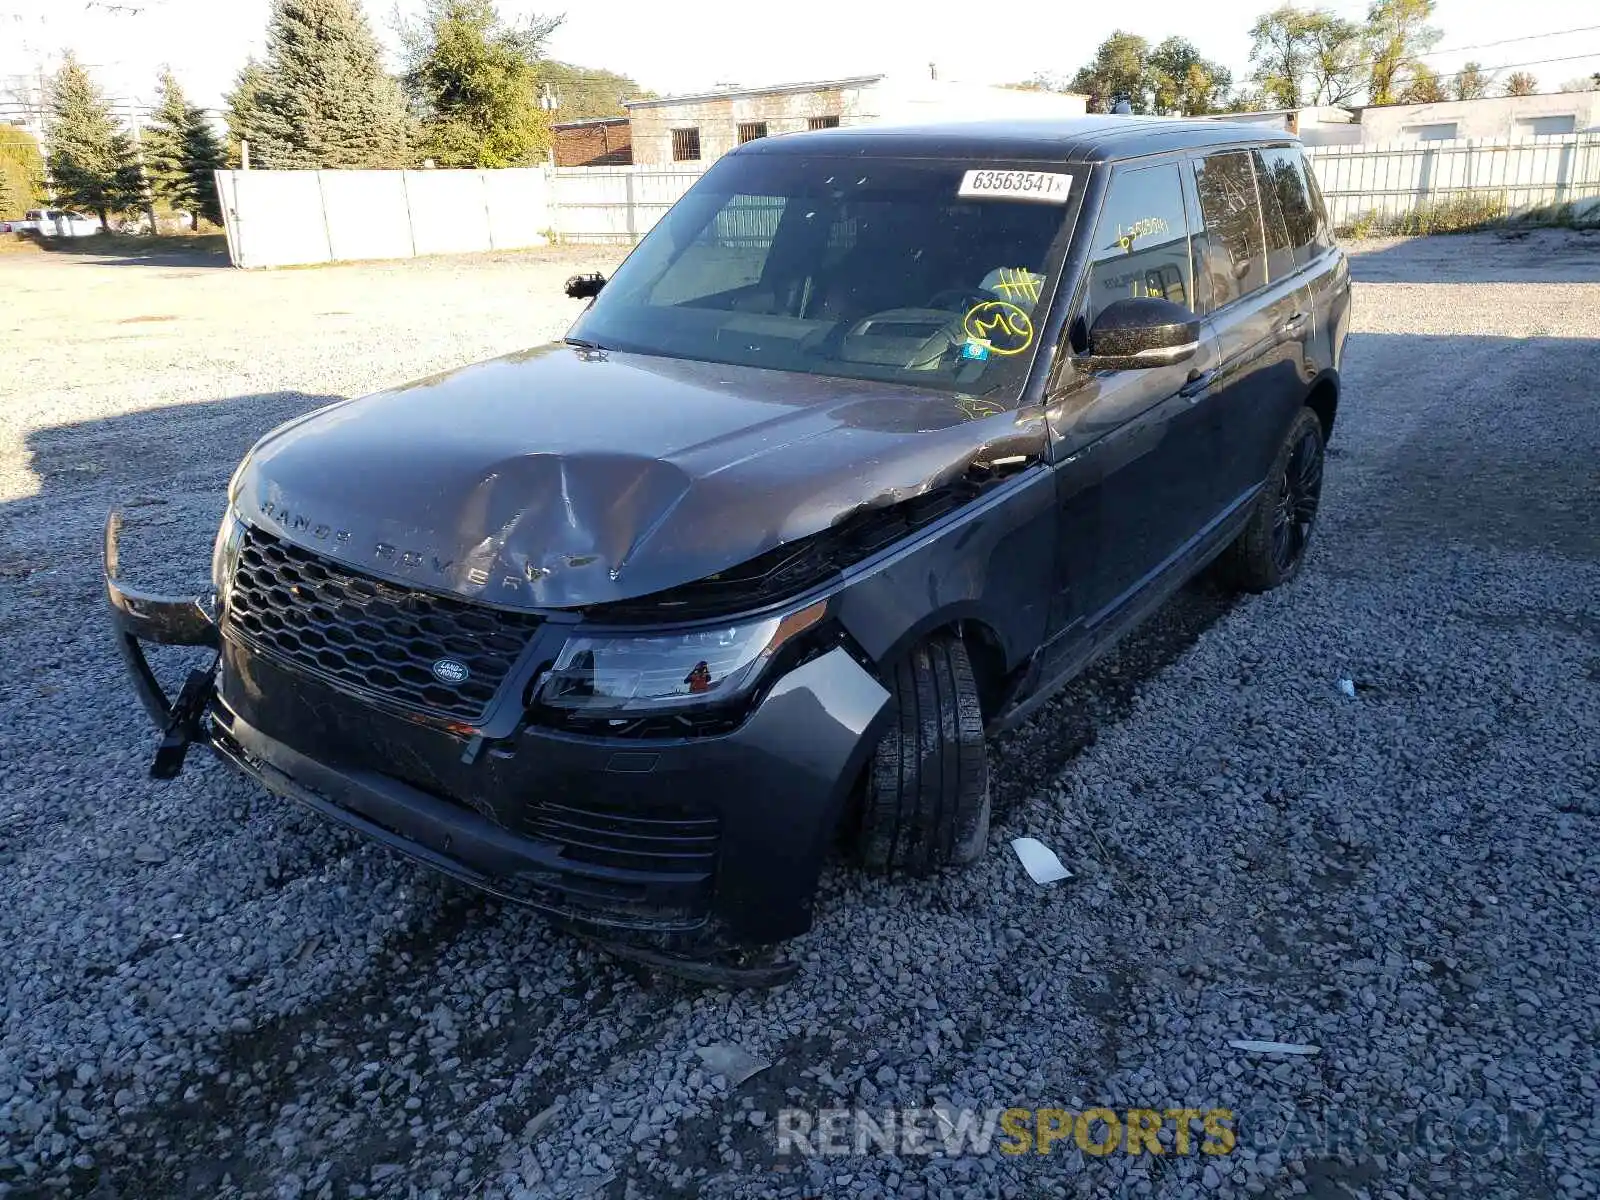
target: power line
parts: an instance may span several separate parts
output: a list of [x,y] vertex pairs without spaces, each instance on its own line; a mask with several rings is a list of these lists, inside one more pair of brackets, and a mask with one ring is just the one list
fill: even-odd
[[1600,25],[1592,25],[1537,34],[1508,38],[1465,46],[1452,47],[1420,53],[1411,57],[1427,57],[1492,47],[1521,41],[1536,40],[1570,34],[1600,30]]
[[1592,51],[1587,53],[1515,63],[1502,64],[1492,67],[1474,66],[1453,72],[1436,74],[1435,78],[1440,79],[1452,78],[1474,70],[1489,73],[1523,67],[1589,59],[1600,57],[1600,51]]
[[[1404,67],[1413,59],[1486,48],[1504,44],[1600,30],[1600,25],[1595,25],[1511,38],[1409,55],[1396,61],[1396,67]],[[1487,72],[1589,58],[1600,57],[1600,49],[1590,53],[1489,67],[1478,64],[1476,69]],[[1386,58],[1352,63],[1340,68],[1340,74],[1357,71],[1387,63]],[[1459,71],[1435,75],[1440,79],[1452,78],[1473,68],[1469,67]]]

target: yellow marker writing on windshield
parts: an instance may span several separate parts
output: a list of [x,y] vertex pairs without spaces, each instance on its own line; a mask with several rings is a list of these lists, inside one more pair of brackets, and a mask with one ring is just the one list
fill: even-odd
[[1017,354],[1027,349],[1033,340],[1034,328],[1031,319],[1023,309],[1007,301],[988,301],[973,307],[964,316],[964,329],[969,339],[987,344],[991,353],[1004,356]]

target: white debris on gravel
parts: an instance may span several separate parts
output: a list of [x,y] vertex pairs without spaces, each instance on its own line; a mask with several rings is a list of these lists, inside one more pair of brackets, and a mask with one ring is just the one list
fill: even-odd
[[727,1078],[729,1083],[736,1086],[771,1065],[768,1061],[748,1053],[738,1046],[721,1043],[697,1048],[695,1052],[700,1061],[710,1070]]
[[[1379,246],[1356,261],[1357,313],[1321,528],[1303,578],[1284,591],[1224,606],[1198,588],[993,751],[997,805],[989,855],[970,870],[931,881],[883,881],[832,868],[793,983],[764,994],[707,989],[652,978],[266,796],[200,756],[174,784],[145,778],[153,740],[100,620],[98,526],[111,500],[134,501],[124,570],[160,588],[203,580],[228,472],[257,434],[312,405],[557,334],[579,306],[558,294],[567,274],[610,266],[605,252],[248,275],[182,263],[0,262],[0,859],[0,1195],[288,1197],[971,1195],[1600,1195],[1600,865],[1600,543],[1594,379],[1600,376],[1600,237],[1565,233],[1521,241],[1466,237]],[[1069,1140],[1049,1154],[781,1156],[782,1109],[939,1107],[946,1112],[1007,1107],[1233,1109],[1241,1124],[1235,1152],[1169,1154],[1086,1156]],[[1022,835],[1074,848],[1075,886],[1041,891],[1018,874],[1004,844]],[[1282,1134],[1293,1114],[1344,1117],[1401,1139],[1380,1153]],[[1223,1044],[1291,1031],[1324,1047],[1316,1057],[1233,1054]],[[695,1052],[721,1043],[772,1064],[736,1086]],[[1490,1114],[1500,1132],[1469,1153],[1453,1141],[1467,1113]],[[1327,686],[1344,673],[1364,684],[1359,705]],[[1404,1141],[1428,1114],[1444,1141]]]
[[1012,839],[1011,846],[1031,880],[1036,884],[1048,885],[1071,877],[1072,872],[1064,866],[1055,852],[1034,837],[1021,837]]
[[1252,1053],[1311,1056],[1319,1053],[1320,1048],[1312,1045],[1265,1040],[1243,1039],[1233,1039],[1228,1042],[1229,1047]]

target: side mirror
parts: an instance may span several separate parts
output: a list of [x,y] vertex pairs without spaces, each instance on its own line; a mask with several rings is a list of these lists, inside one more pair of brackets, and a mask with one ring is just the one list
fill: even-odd
[[592,274],[571,276],[565,283],[564,292],[570,299],[589,299],[599,294],[607,281],[603,274],[596,272]]
[[1191,358],[1199,348],[1200,322],[1196,315],[1183,306],[1159,297],[1132,297],[1114,301],[1099,314],[1089,331],[1087,357],[1081,364],[1090,370],[1131,369],[1173,365]]

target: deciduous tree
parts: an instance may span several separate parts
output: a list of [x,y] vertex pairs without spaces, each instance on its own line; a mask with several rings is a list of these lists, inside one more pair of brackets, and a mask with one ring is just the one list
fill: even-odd
[[1253,66],[1252,80],[1273,107],[1296,108],[1302,104],[1303,79],[1308,70],[1310,49],[1306,31],[1306,21],[1309,15],[1288,5],[1284,5],[1257,18],[1250,30],[1251,41],[1250,60]]
[[379,47],[356,0],[273,0],[268,26],[265,68],[253,117],[252,162],[268,168],[396,168],[409,164],[410,120],[397,82],[383,71]]
[[1304,33],[1309,44],[1307,84],[1310,104],[1339,105],[1347,103],[1359,96],[1363,88],[1364,56],[1362,27],[1351,21],[1319,10],[1309,14]]
[[1449,94],[1436,72],[1422,62],[1414,62],[1408,70],[1404,88],[1399,96],[1400,102],[1413,104],[1424,103],[1435,103],[1450,99]]
[[56,202],[65,207],[85,209],[96,212],[107,229],[112,215],[138,206],[143,190],[132,138],[116,119],[107,100],[78,61],[70,52],[52,81],[47,139],[50,151],[47,161]]
[[25,129],[0,123],[0,177],[11,198],[8,206],[0,206],[0,215],[14,217],[42,205],[44,194],[43,182],[44,164],[36,139]]
[[222,223],[214,173],[226,165],[225,151],[201,108],[190,103],[170,70],[164,72],[159,84],[157,109],[143,139],[145,164],[152,191],[174,209],[189,212],[192,228],[197,230],[201,216],[215,224]]
[[8,172],[0,171],[0,219],[19,218],[26,208],[26,204]]
[[653,94],[642,89],[633,79],[606,70],[591,68],[550,60],[541,60],[538,64],[538,75],[541,89],[548,89],[558,102],[553,114],[554,120],[565,121],[625,115],[623,100],[651,98]]
[[1321,10],[1302,10],[1284,5],[1259,17],[1251,28],[1252,45],[1250,56],[1254,69],[1252,79],[1267,101],[1275,107],[1294,108],[1309,104],[1341,104],[1358,94],[1361,87],[1362,31],[1353,23]]
[[1404,78],[1421,54],[1437,43],[1441,31],[1428,24],[1435,6],[1435,0],[1373,0],[1369,7],[1364,35],[1369,66],[1368,89],[1370,103],[1378,105],[1397,102]]
[[1092,62],[1079,70],[1069,84],[1069,90],[1088,96],[1088,110],[1099,113],[1110,112],[1119,98],[1126,98],[1133,113],[1150,113],[1152,102],[1147,87],[1147,64],[1149,49],[1146,38],[1119,30],[1101,43]]
[[1536,94],[1538,89],[1538,81],[1532,73],[1525,71],[1515,71],[1507,78],[1503,88],[1503,94],[1507,96],[1526,96]]
[[1452,96],[1459,100],[1482,98],[1487,95],[1492,82],[1492,77],[1478,62],[1468,62],[1460,71],[1456,72],[1449,89]]
[[1181,37],[1173,36],[1162,41],[1148,56],[1146,85],[1152,98],[1153,110],[1160,114],[1203,115],[1221,111],[1232,84],[1232,73],[1222,65],[1203,58],[1194,44]]

